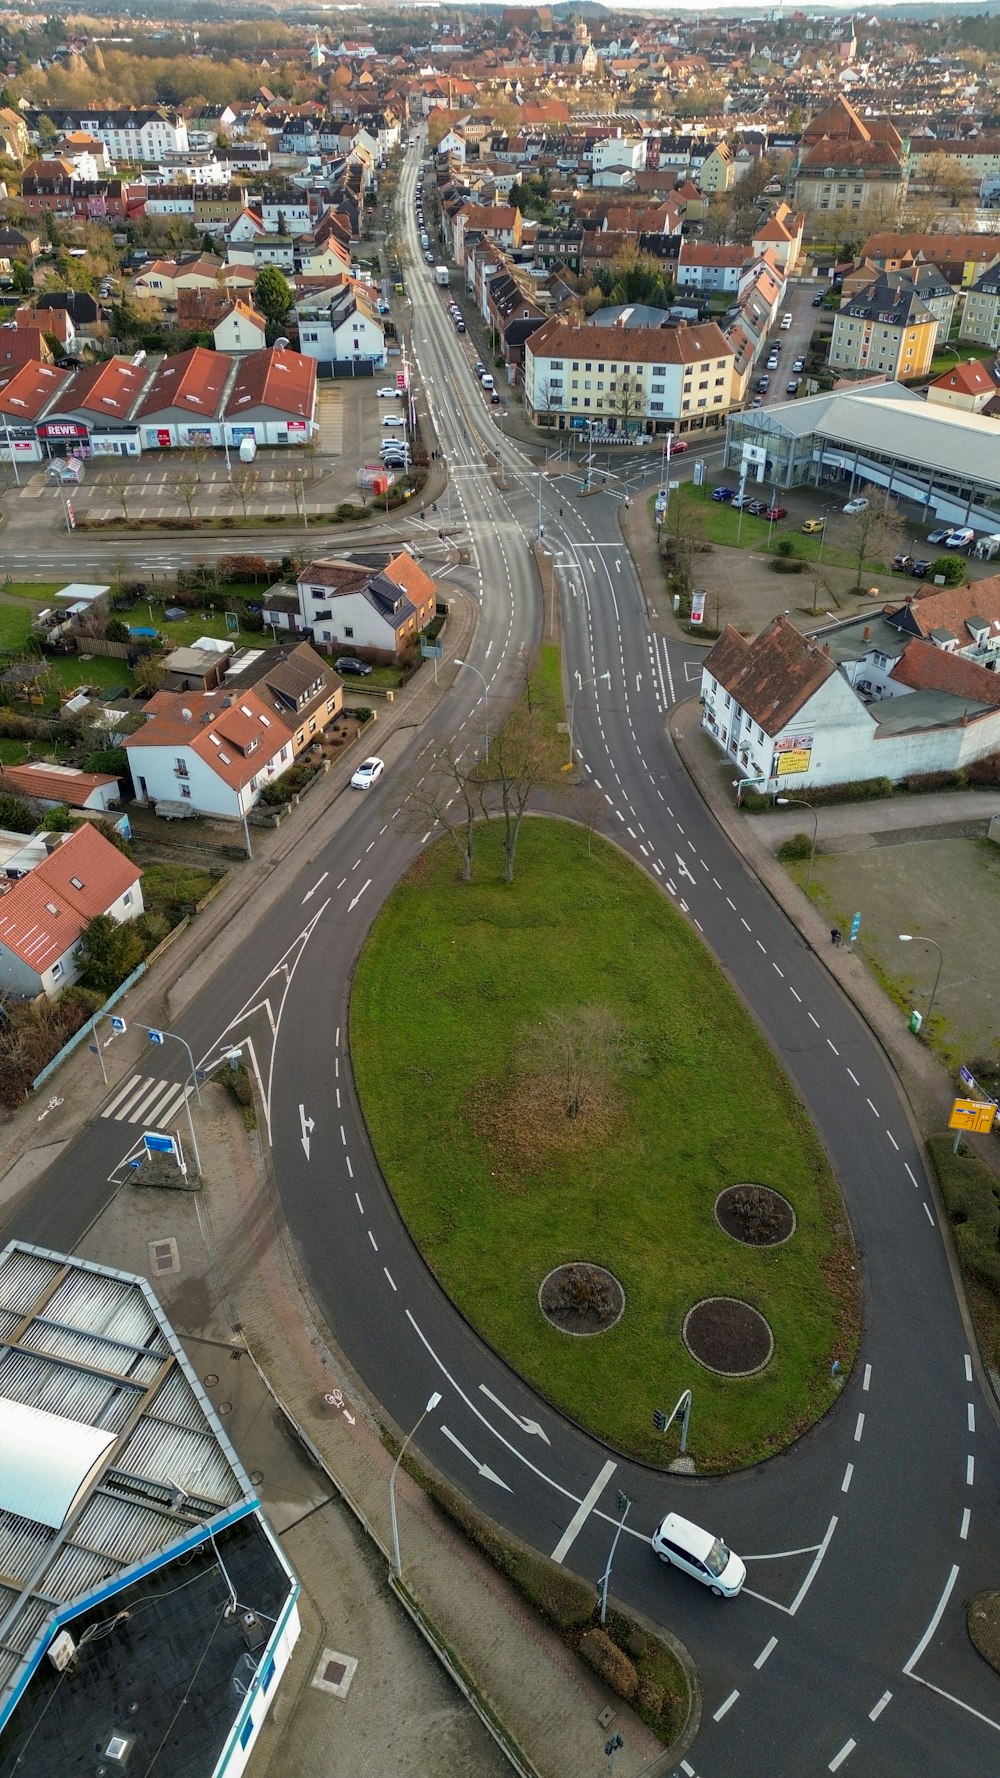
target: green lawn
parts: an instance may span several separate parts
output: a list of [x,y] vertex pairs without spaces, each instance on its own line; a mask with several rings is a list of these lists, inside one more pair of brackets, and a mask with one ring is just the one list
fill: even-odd
[[177,862],[157,861],[152,863],[143,863],[142,893],[145,906],[150,910],[160,912],[175,920],[186,907],[197,902],[210,891],[217,879],[212,873]]
[[[856,1278],[840,1199],[812,1126],[773,1056],[696,935],[655,886],[613,847],[567,824],[531,819],[522,832],[517,881],[504,887],[495,853],[483,838],[475,883],[461,886],[446,842],[422,854],[379,917],[356,970],[351,1010],[353,1064],[376,1151],[408,1226],[444,1287],[492,1345],[566,1412],[615,1445],[656,1463],[676,1454],[676,1436],[660,1439],[649,1423],[653,1407],[670,1407],[686,1385],[695,1391],[690,1446],[700,1468],[725,1469],[773,1454],[822,1414],[833,1399],[830,1362],[849,1368],[855,1348]],[[569,1121],[557,1093],[526,1071],[525,1038],[548,1011],[609,1008],[635,1049],[632,1066],[619,1074],[598,1115]],[[694,1364],[680,1340],[682,1317],[695,1300],[719,1293],[750,1299],[768,1316],[776,1339],[772,1362],[755,1378],[726,1381]],[[580,1257],[608,1265],[625,1287],[627,1311],[613,1331],[578,1340],[553,1330],[538,1312],[537,1289],[552,1266]],[[717,1192],[742,1180],[775,1185],[794,1203],[799,1227],[787,1245],[766,1251],[734,1243],[714,1223]]]
[[[694,513],[699,535],[712,544],[731,547],[752,548],[763,554],[775,554],[780,538],[791,537],[794,542],[793,555],[805,561],[819,561],[828,566],[856,569],[856,558],[852,553],[824,540],[823,533],[804,534],[801,530],[801,518],[773,522],[744,512],[741,526],[739,512],[732,510],[730,502],[714,502],[708,484],[701,490],[686,482],[670,499],[680,498],[685,508]],[[862,573],[892,573],[892,568],[878,561],[866,561]],[[738,477],[731,471],[720,474],[720,480],[734,486]],[[651,521],[655,526],[654,494],[648,501]],[[770,497],[770,484],[765,484],[758,498]],[[899,547],[908,547],[905,537]],[[669,535],[669,517],[666,530]]]

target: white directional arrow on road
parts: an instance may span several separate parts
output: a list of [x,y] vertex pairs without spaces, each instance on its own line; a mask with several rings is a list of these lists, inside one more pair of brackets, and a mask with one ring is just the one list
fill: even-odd
[[299,1104],[301,1132],[301,1140],[307,1161],[310,1157],[310,1137],[315,1125],[314,1121],[306,1115],[304,1105]]
[[527,1417],[519,1415],[512,1410],[485,1384],[480,1384],[480,1391],[528,1434],[540,1437],[546,1444],[550,1444],[550,1439],[539,1423]]
[[349,904],[349,911],[353,911],[370,884],[372,880],[368,879]]
[[315,894],[327,877],[329,873],[325,871],[317,881],[306,893],[302,898],[303,904],[311,898]]
[[675,857],[677,861],[679,875],[693,884],[695,883],[695,879],[683,860],[679,854],[675,853]]
[[441,1425],[441,1432],[468,1460],[478,1472],[482,1478],[490,1481],[506,1491],[511,1492],[510,1487],[485,1464],[479,1461],[446,1426]]

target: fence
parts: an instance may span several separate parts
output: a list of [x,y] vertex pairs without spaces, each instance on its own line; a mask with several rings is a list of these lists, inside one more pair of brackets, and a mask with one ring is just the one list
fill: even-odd
[[83,1040],[90,1038],[96,1022],[118,1002],[146,971],[148,964],[144,959],[130,974],[81,1028],[63,1046],[31,1083],[31,1090],[36,1091],[62,1064]]

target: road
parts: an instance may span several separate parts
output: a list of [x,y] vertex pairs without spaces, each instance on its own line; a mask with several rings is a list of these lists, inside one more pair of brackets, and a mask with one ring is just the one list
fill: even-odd
[[[904,1778],[936,1772],[982,1778],[1000,1759],[998,1680],[971,1652],[964,1633],[963,1603],[996,1575],[998,1431],[959,1312],[918,1145],[895,1079],[866,1028],[722,835],[690,786],[664,731],[668,708],[698,684],[692,652],[651,634],[611,493],[576,497],[577,478],[538,482],[528,457],[508,440],[509,493],[499,491],[482,458],[496,431],[429,280],[411,273],[414,349],[475,556],[472,581],[480,618],[471,660],[497,704],[514,683],[518,649],[539,637],[539,597],[527,542],[541,513],[562,586],[567,673],[583,682],[574,713],[578,761],[605,795],[615,836],[697,927],[749,1004],[810,1109],[842,1182],[863,1269],[867,1329],[862,1354],[833,1412],[790,1452],[748,1474],[712,1481],[667,1476],[625,1461],[559,1418],[484,1347],[436,1288],[402,1226],[371,1154],[351,1078],[347,1037],[350,972],[371,919],[419,844],[397,799],[399,774],[442,738],[476,746],[484,728],[483,684],[462,673],[422,735],[391,739],[386,774],[371,794],[340,798],[287,894],[255,927],[242,971],[222,970],[186,1012],[179,1030],[210,1067],[236,1043],[261,1080],[265,1126],[287,1223],[324,1316],[372,1395],[401,1426],[412,1426],[433,1388],[444,1400],[420,1431],[420,1447],[479,1505],[538,1548],[592,1579],[604,1569],[621,1487],[635,1503],[616,1555],[613,1591],[685,1639],[700,1666],[706,1703],[702,1732],[681,1768],[687,1778],[799,1778],[841,1769]],[[4,1232],[70,1248],[119,1180],[144,1126],[183,1077],[180,1047],[163,1069],[121,1079]],[[722,1602],[655,1562],[647,1538],[668,1505],[721,1531],[748,1562],[748,1585],[738,1601]],[[660,1405],[656,1381],[635,1380]],[[403,193],[416,176],[409,156]]]

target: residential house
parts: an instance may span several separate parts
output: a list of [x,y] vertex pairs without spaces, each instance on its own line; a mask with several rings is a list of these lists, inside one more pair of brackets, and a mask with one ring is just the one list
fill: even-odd
[[984,344],[1000,351],[1000,257],[977,276],[967,291],[958,329],[958,338]]
[[716,245],[683,236],[679,250],[676,279],[679,290],[696,290],[704,293],[737,291],[741,274],[748,257],[747,247],[740,245]]
[[703,161],[698,173],[698,187],[703,194],[709,195],[730,190],[735,181],[735,175],[733,151],[727,143],[719,142],[714,145]]
[[592,424],[610,433],[619,431],[647,433],[686,432],[723,424],[732,402],[734,349],[716,323],[653,329],[574,325],[562,318],[551,318],[525,341],[525,409],[533,424],[581,430]]
[[999,257],[996,237],[988,234],[937,234],[885,232],[868,237],[861,248],[860,257],[887,271],[908,270],[915,264],[932,264],[955,288],[968,289],[983,272],[996,265]]
[[928,403],[961,408],[974,413],[989,412],[1000,415],[1000,389],[996,375],[979,359],[970,359],[953,366],[928,384],[926,392]]
[[962,659],[926,640],[900,644],[900,634],[878,618],[850,619],[805,636],[781,615],[751,642],[728,625],[702,663],[702,725],[741,774],[772,794],[806,792],[811,788],[881,777],[897,782],[917,774],[956,770],[1000,749],[1000,676],[972,659]]
[[262,350],[266,345],[266,318],[253,308],[252,304],[237,298],[227,303],[226,309],[214,324],[212,330],[216,352],[227,352],[238,355],[249,351]]
[[794,200],[797,206],[818,212],[857,211],[876,204],[884,210],[898,210],[907,190],[907,167],[903,141],[893,124],[884,118],[862,118],[846,98],[839,97],[826,109],[813,118],[802,135],[794,177]]
[[407,551],[401,551],[378,570],[347,559],[327,558],[311,562],[298,576],[294,607],[286,599],[265,599],[265,621],[287,629],[309,631],[314,644],[330,651],[372,649],[396,658],[412,645],[434,615],[437,600],[434,582]]
[[803,211],[793,212],[787,204],[781,202],[775,206],[765,220],[754,227],[751,244],[756,257],[769,251],[783,272],[787,273],[794,269],[801,253],[803,233],[806,219]]
[[452,222],[453,259],[461,265],[465,258],[465,241],[472,233],[477,233],[505,248],[519,248],[521,244],[523,221],[521,212],[513,206],[485,206],[468,203],[457,209]]
[[349,284],[329,296],[306,297],[295,304],[295,313],[298,321],[299,345],[303,354],[327,366],[340,362],[360,363],[383,369],[387,361],[384,328],[380,318]]
[[295,758],[302,753],[340,713],[343,701],[342,681],[326,660],[306,641],[291,646],[247,651],[233,660],[225,674],[225,688],[234,693],[241,688],[250,688],[290,734]]
[[114,775],[86,772],[78,768],[41,762],[30,762],[22,765],[6,765],[0,768],[0,793],[29,798],[42,809],[66,805],[72,809],[95,812],[104,812],[119,800],[120,783]]
[[[157,107],[79,111],[72,116],[57,111],[54,118],[66,131],[81,130],[102,142],[114,162],[158,163],[168,154],[187,154],[189,147],[186,121],[177,111]],[[36,109],[26,114],[32,138],[38,140],[38,123],[43,111]]]
[[0,984],[10,993],[31,997],[44,993],[52,998],[77,978],[76,953],[87,926],[99,915],[106,915],[120,923],[131,921],[144,912],[140,882],[142,870],[88,822],[69,835],[51,835],[52,851],[25,876],[6,887],[0,898]]
[[905,381],[928,374],[939,332],[938,319],[918,295],[912,280],[904,273],[879,273],[873,282],[854,294],[836,313],[826,362],[841,375],[860,376],[883,374],[891,380]]
[[231,693],[221,688],[206,692],[157,692],[144,708],[145,726],[125,739],[125,746],[136,797],[151,804],[181,801],[206,814],[239,820],[256,804],[265,786],[291,767],[294,750],[288,727],[279,721],[252,689]]

